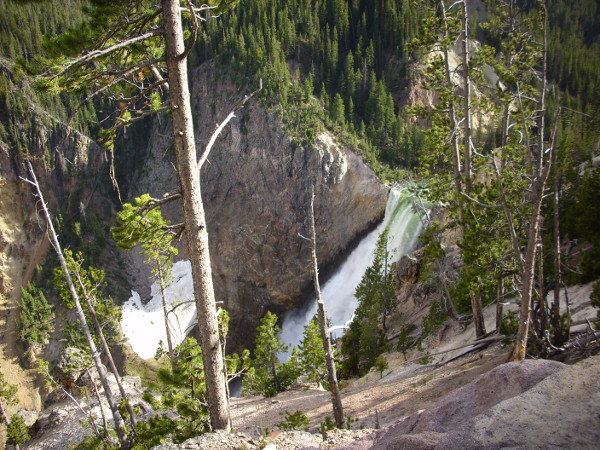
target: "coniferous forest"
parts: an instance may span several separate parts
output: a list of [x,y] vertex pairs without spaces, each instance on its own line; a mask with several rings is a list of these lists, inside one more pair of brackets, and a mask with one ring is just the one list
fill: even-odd
[[[177,445],[211,431],[236,429],[231,388],[241,382],[241,396],[273,397],[311,383],[331,393],[329,415],[319,423],[306,411],[285,411],[280,430],[352,428],[354,420],[344,405],[353,379],[380,380],[410,364],[437,368],[446,364],[443,336],[470,328],[479,352],[492,348],[508,362],[593,357],[600,348],[600,1],[559,0],[217,0],[205,3],[189,0],[0,0],[0,305],[4,314],[0,379],[0,437],[10,445],[41,445],[54,429],[25,422],[19,406],[39,410],[57,398],[75,404],[85,432],[72,448],[149,448],[166,443]],[[394,259],[393,228],[380,233],[355,292],[356,306],[342,333],[333,333],[321,289],[349,252],[384,218],[385,199],[376,213],[374,197],[400,185],[421,225],[417,247]],[[152,360],[142,360],[125,340],[123,304],[141,285],[158,303],[166,335]],[[237,190],[236,173],[209,174],[226,158],[240,158],[254,168],[256,146],[267,156],[247,191]],[[318,309],[291,345],[283,341],[286,314],[316,298]],[[190,297],[171,303],[169,289],[183,278],[174,267],[180,260],[190,261]],[[236,212],[249,221],[233,225],[226,199],[248,191],[248,210]],[[178,337],[173,317],[186,303],[193,304],[195,324]],[[215,237],[221,224],[231,233],[231,242],[249,246],[233,250]],[[267,166],[291,184],[269,186]],[[232,180],[225,194],[210,186],[218,178]],[[340,217],[329,217],[330,201],[348,208]],[[264,206],[280,196],[290,199],[279,211]],[[273,193],[273,199],[256,200],[263,182]],[[137,397],[129,392],[130,375],[141,379]],[[346,173],[357,188],[336,191]],[[251,233],[271,227],[282,236],[271,238]],[[139,194],[138,186],[155,176],[151,191]],[[588,293],[583,301],[568,296],[581,287]],[[303,257],[301,272],[284,259]],[[581,445],[591,447],[595,437],[583,434]],[[574,317],[585,308],[595,314],[584,319]],[[270,426],[255,424],[266,439]],[[160,171],[172,173],[163,187]],[[210,93],[227,84],[229,91]]]

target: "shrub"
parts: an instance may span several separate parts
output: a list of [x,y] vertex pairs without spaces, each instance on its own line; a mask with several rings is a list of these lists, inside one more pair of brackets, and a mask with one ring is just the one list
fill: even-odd
[[285,411],[281,414],[285,415],[285,421],[278,423],[276,426],[282,430],[286,431],[297,430],[303,430],[308,431],[309,423],[309,418],[300,411],[298,410],[293,413],[289,413],[288,411]]

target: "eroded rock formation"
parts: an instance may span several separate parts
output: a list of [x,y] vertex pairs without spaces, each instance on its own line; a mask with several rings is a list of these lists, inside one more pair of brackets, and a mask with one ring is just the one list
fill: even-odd
[[[236,342],[247,342],[262,315],[269,309],[281,312],[299,305],[310,296],[311,277],[308,262],[310,255],[310,244],[299,235],[307,235],[307,214],[310,186],[315,183],[317,199],[315,204],[318,240],[318,257],[322,267],[331,266],[346,251],[353,240],[374,225],[384,213],[388,189],[380,183],[375,174],[351,149],[341,145],[327,132],[320,133],[312,146],[296,146],[285,132],[276,112],[268,110],[253,99],[228,126],[217,142],[201,174],[203,194],[207,216],[217,301],[223,301],[232,317],[230,329]],[[203,148],[215,129],[241,97],[228,82],[216,78],[209,66],[203,66],[194,73],[192,102],[197,119],[196,128],[198,145]],[[177,188],[177,174],[169,161],[171,153],[167,128],[157,123],[152,136],[147,159],[133,188],[132,196],[147,192],[158,197],[168,190]],[[174,221],[179,221],[180,213],[173,205],[165,212]],[[186,258],[185,244],[180,243],[181,257]]]

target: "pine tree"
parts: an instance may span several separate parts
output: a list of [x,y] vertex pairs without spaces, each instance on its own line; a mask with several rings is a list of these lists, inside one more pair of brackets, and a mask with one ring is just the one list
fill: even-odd
[[342,354],[347,358],[343,365],[348,370],[356,374],[366,373],[373,365],[376,359],[386,348],[386,342],[387,320],[393,309],[395,301],[395,294],[388,269],[389,259],[387,248],[388,228],[379,236],[374,253],[374,261],[366,270],[364,275],[356,289],[355,295],[359,303],[355,313],[355,317],[348,330],[342,339]]
[[281,363],[278,354],[288,352],[289,347],[280,340],[281,329],[277,324],[277,315],[268,311],[261,320],[261,324],[257,329],[258,333],[255,342],[252,371],[244,380],[244,389],[251,392],[255,392],[270,397],[287,389],[296,379],[299,374],[297,359],[295,352],[287,363]]
[[27,287],[20,290],[22,294],[21,299],[18,303],[20,309],[19,338],[30,346],[34,344],[43,344],[48,337],[53,328],[52,317],[53,319],[52,309],[45,297],[43,291],[30,282]]
[[318,318],[316,315],[309,322],[304,329],[302,339],[298,347],[298,355],[299,363],[303,373],[307,376],[310,381],[316,383],[321,384],[326,377],[325,356],[323,349],[323,342],[320,334]]
[[136,245],[140,245],[146,258],[146,262],[151,265],[153,274],[156,278],[161,290],[168,353],[169,357],[173,356],[173,347],[171,328],[169,321],[167,300],[165,290],[171,279],[172,257],[178,254],[178,250],[170,245],[174,237],[173,231],[178,227],[171,227],[169,222],[164,219],[160,210],[161,201],[152,199],[147,193],[135,199],[135,206],[129,203],[124,204],[122,210],[116,214],[118,226],[110,229],[119,248],[128,251],[133,249]]

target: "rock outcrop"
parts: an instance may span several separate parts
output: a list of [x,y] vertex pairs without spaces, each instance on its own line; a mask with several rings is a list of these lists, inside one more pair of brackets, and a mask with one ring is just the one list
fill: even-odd
[[96,185],[97,175],[104,160],[104,152],[87,137],[50,116],[32,102],[27,108],[23,122],[34,123],[33,128],[18,127],[13,131],[21,146],[27,150],[27,156],[13,145],[0,141],[0,370],[5,374],[7,381],[18,386],[17,396],[21,407],[40,408],[40,398],[37,390],[30,388],[35,378],[35,371],[26,371],[20,366],[28,364],[31,353],[23,354],[23,349],[17,345],[19,312],[17,305],[22,287],[30,281],[36,270],[43,262],[50,245],[46,235],[46,228],[40,216],[30,185],[20,178],[29,178],[24,160],[31,161],[53,216],[62,210],[72,220],[78,211],[88,212],[95,208],[111,208],[106,203],[106,198],[97,192],[93,200],[91,195]]
[[600,356],[595,356],[572,366],[545,360],[528,360],[518,363],[504,364],[482,375],[467,385],[451,393],[431,409],[406,417],[397,423],[374,433],[343,449],[349,450],[410,448],[415,449],[448,449],[461,447],[465,449],[536,448],[596,448],[600,438],[600,375]]
[[[308,264],[311,244],[298,235],[308,235],[308,211],[311,185],[315,185],[316,194],[315,207],[319,262],[322,267],[332,266],[357,236],[369,229],[384,215],[388,189],[381,184],[372,170],[351,149],[339,144],[329,132],[320,133],[311,147],[295,145],[275,112],[267,109],[253,99],[228,126],[218,140],[201,174],[201,179],[207,217],[213,271],[217,300],[224,302],[231,315],[232,340],[236,343],[246,343],[252,338],[253,330],[267,310],[279,312],[301,305],[311,294],[311,276]],[[215,129],[241,97],[227,81],[217,79],[210,65],[204,65],[194,72],[192,101],[196,119],[197,144],[202,149]],[[134,186],[133,196],[146,192],[158,197],[168,190],[177,188],[177,175],[170,161],[170,140],[157,122],[150,145],[148,158]],[[165,211],[173,221],[179,221],[180,211],[174,208]],[[181,257],[185,259],[187,249],[181,244]]]

